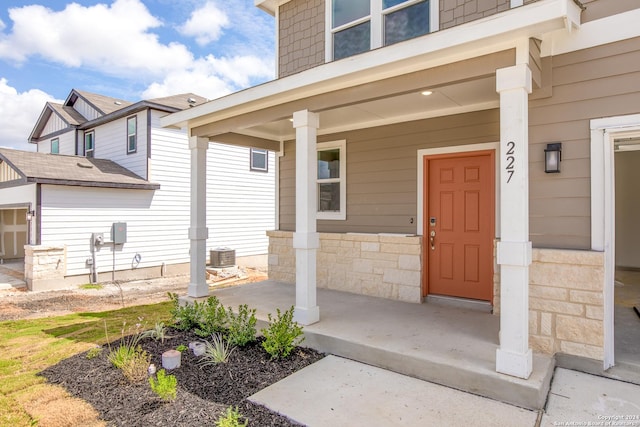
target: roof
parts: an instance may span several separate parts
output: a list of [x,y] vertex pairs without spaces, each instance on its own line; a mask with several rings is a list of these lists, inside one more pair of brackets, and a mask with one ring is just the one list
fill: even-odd
[[72,106],[75,101],[74,94],[78,94],[93,106],[105,115],[109,114],[126,107],[132,104],[132,102],[89,92],[73,89],[64,105]]
[[156,104],[174,108],[181,110],[187,109],[207,102],[207,99],[198,95],[191,93],[185,93],[167,97],[151,99],[147,100],[148,103]]
[[48,102],[47,105],[58,114],[59,114],[62,119],[71,125],[78,125],[83,123],[87,121],[81,114],[71,107],[63,106],[62,104],[52,103]]
[[4,161],[22,177],[21,182],[26,183],[33,182],[60,185],[113,188],[138,189],[159,189],[161,185],[147,181],[125,168],[110,160],[40,153],[0,148],[0,162]]

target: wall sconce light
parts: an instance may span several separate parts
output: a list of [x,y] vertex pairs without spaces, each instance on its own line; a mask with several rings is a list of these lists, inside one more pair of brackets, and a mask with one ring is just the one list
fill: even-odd
[[562,144],[558,142],[559,143],[551,143],[547,145],[544,151],[545,155],[545,173],[559,173],[560,171],[561,154]]
[[35,211],[31,210],[27,210],[26,215],[26,219],[27,221],[31,221],[35,216]]

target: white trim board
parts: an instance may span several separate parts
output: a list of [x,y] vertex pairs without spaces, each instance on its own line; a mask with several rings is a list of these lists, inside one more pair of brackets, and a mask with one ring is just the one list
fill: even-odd
[[499,167],[500,142],[485,143],[442,147],[417,150],[417,210],[416,235],[423,235],[424,205],[424,157],[442,154],[450,154],[480,151],[495,150],[496,154],[496,159],[495,200],[495,228],[496,238],[500,235],[499,229],[500,223],[499,196],[500,192]]
[[591,134],[591,147],[590,151],[591,169],[591,250],[604,252],[604,347],[604,370],[608,369],[615,364],[614,315],[615,231],[615,182],[614,141],[616,137],[640,134],[640,114],[620,116],[590,120]]

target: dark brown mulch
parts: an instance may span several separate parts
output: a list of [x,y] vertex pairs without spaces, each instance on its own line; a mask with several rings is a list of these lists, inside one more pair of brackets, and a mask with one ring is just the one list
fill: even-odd
[[[107,423],[114,426],[189,426],[212,425],[229,406],[236,406],[249,422],[249,426],[294,426],[299,425],[261,406],[248,401],[247,397],[322,358],[322,354],[310,349],[299,347],[285,360],[271,360],[258,341],[246,347],[235,349],[228,363],[211,366],[199,366],[198,360],[189,349],[182,353],[181,367],[169,372],[177,377],[178,389],[176,401],[163,403],[152,391],[147,381],[131,384],[107,359],[108,349],[106,345],[101,354],[93,359],[87,359],[86,353],[81,353],[48,368],[41,373],[49,382],[63,386],[69,393],[90,403]],[[202,339],[191,333],[172,330],[168,333],[173,337],[163,343],[149,339],[142,340],[141,345],[151,356],[151,362],[161,369],[161,355],[164,351]],[[117,347],[117,342],[110,347]]]

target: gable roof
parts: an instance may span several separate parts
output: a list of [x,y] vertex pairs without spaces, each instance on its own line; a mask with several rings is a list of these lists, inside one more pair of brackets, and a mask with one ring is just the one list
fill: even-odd
[[156,190],[160,188],[159,184],[147,181],[125,168],[110,160],[103,159],[87,158],[76,156],[57,155],[0,148],[0,163],[4,162],[16,172],[20,179],[4,183],[0,183],[0,187],[5,186],[21,185],[27,183],[40,183],[60,185],[95,187]]
[[[135,103],[119,99],[80,90],[72,89],[66,100],[61,104],[47,102],[28,139],[28,143],[37,143],[43,135],[41,134],[52,114],[58,115],[67,125],[66,129],[55,133],[62,133],[72,129],[86,129],[129,115],[147,108],[151,108],[172,113],[206,103],[208,99],[192,93],[185,93],[171,96],[139,101]],[[102,115],[91,120],[82,116],[73,106],[80,97]]]

